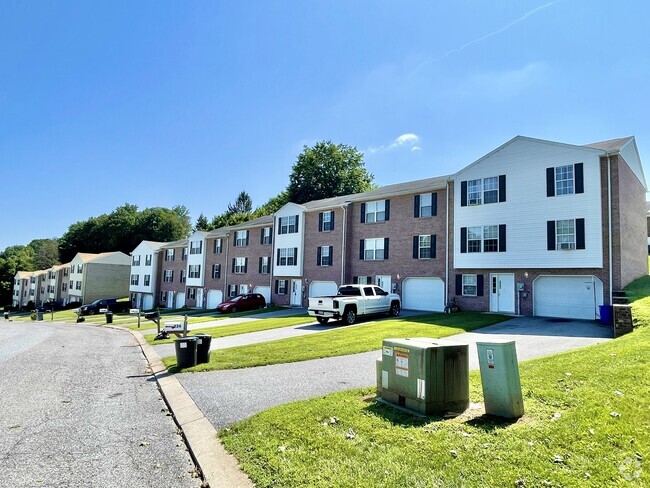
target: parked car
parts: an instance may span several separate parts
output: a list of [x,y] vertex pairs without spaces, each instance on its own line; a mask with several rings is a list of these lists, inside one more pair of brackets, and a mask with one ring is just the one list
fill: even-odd
[[309,298],[308,314],[315,317],[319,323],[326,324],[330,319],[341,320],[348,325],[353,324],[359,316],[383,313],[387,313],[392,316],[399,315],[401,308],[401,300],[399,295],[387,292],[378,286],[353,284],[341,286],[336,296]]
[[56,302],[47,302],[37,308],[38,311],[43,312],[49,312],[53,310],[56,311],[62,310],[64,309],[62,305]]
[[222,313],[227,313],[231,312],[234,313],[239,311],[261,309],[267,305],[263,295],[256,293],[251,293],[249,294],[241,294],[231,298],[221,303],[217,306],[217,310]]
[[98,313],[102,309],[107,309],[112,312],[121,313],[128,311],[130,308],[130,303],[127,301],[118,301],[114,298],[105,298],[96,300],[90,304],[82,305],[79,310],[81,315],[93,315]]

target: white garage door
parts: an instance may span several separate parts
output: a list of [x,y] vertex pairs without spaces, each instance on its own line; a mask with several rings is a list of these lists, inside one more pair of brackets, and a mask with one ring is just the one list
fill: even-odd
[[181,308],[185,306],[185,293],[183,292],[178,292],[176,298],[175,308]]
[[153,295],[149,294],[145,294],[143,300],[143,304],[142,308],[145,310],[150,310],[154,308],[154,304]]
[[597,317],[596,313],[598,306],[603,304],[603,286],[601,281],[593,276],[540,276],[533,282],[534,308],[534,315],[539,316],[584,319],[592,320]]
[[313,281],[309,287],[309,297],[330,296],[334,296],[337,294],[338,288],[335,282],[331,281]]
[[258,293],[264,296],[267,305],[270,303],[271,299],[271,287],[269,286],[258,286],[254,287],[254,293]]
[[222,297],[223,295],[220,290],[209,290],[207,297],[207,309],[214,309],[223,301]]
[[402,308],[410,310],[416,310],[444,312],[444,283],[440,278],[426,277],[409,277],[404,279],[402,287]]

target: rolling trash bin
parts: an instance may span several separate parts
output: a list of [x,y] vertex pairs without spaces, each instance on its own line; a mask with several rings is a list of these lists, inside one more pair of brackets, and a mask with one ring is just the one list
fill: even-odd
[[106,312],[105,315],[106,320],[106,324],[112,324],[113,322],[113,313],[111,312]]
[[177,363],[178,368],[186,368],[195,366],[197,363],[197,350],[198,340],[196,336],[191,336],[175,339],[175,348]]
[[210,359],[210,347],[212,336],[207,334],[197,334],[193,337],[197,337],[197,364],[208,363]]
[[599,305],[600,325],[613,325],[613,306],[609,305]]

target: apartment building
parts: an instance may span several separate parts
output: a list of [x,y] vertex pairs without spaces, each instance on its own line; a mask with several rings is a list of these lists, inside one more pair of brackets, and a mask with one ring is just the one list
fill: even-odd
[[96,254],[84,253],[77,253],[70,263],[70,270],[68,292],[69,302],[88,303],[101,298],[121,298],[129,296],[129,278],[131,266],[131,260],[129,256],[119,251]]
[[15,307],[21,308],[26,306],[30,300],[30,287],[32,275],[32,272],[18,271],[14,277],[12,305]]
[[157,299],[160,288],[160,281],[158,275],[160,271],[160,248],[167,243],[143,240],[131,253],[131,267],[129,292],[132,305],[136,308],[147,310],[153,309],[157,303]]
[[184,239],[164,244],[160,248],[160,260],[158,278],[159,297],[157,302],[159,306],[171,308],[183,308],[186,304],[186,297],[185,293],[188,252],[188,240]]
[[48,287],[48,301],[62,305],[66,305],[69,301],[68,289],[69,285],[69,277],[71,264],[69,263],[60,265],[56,265],[51,268],[48,273],[48,278],[49,282]]

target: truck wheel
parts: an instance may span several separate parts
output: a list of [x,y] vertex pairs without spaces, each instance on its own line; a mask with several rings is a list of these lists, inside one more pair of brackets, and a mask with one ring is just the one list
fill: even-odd
[[399,315],[401,310],[399,302],[392,302],[389,311],[389,315],[395,317]]
[[319,324],[323,324],[323,325],[328,323],[329,319],[330,318],[324,317],[317,317],[317,321]]
[[356,319],[356,312],[353,308],[349,308],[344,311],[343,318],[343,322],[347,325],[351,325],[355,323]]

